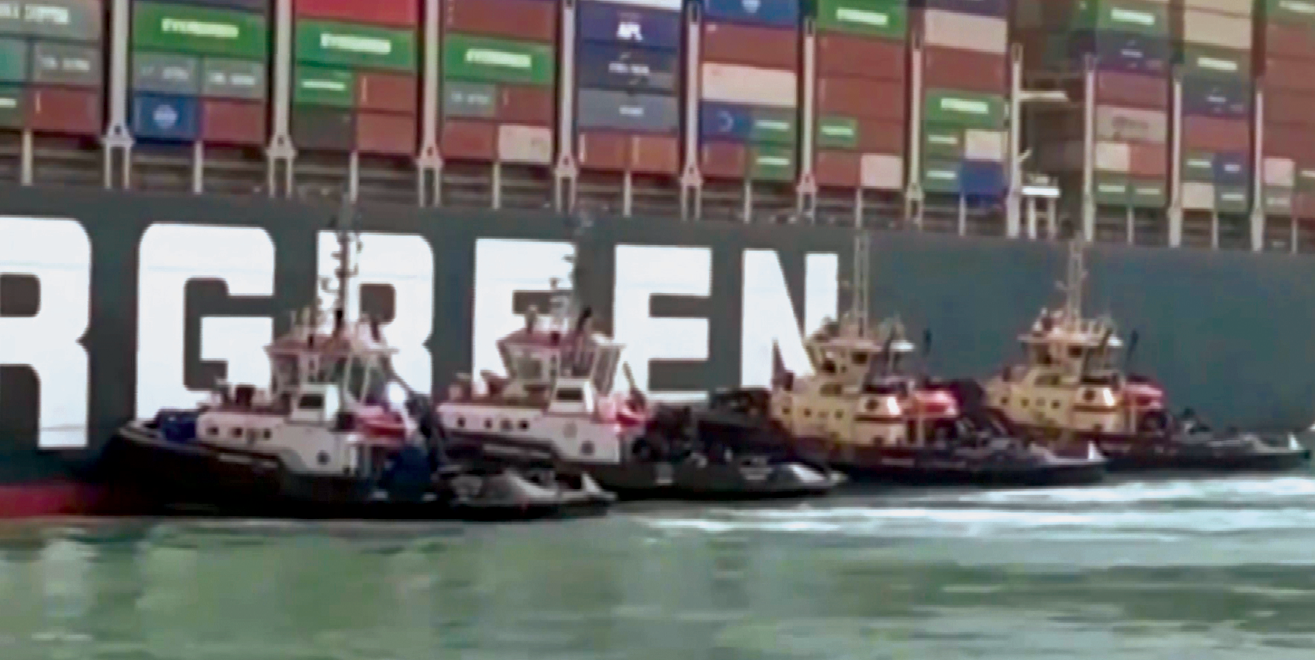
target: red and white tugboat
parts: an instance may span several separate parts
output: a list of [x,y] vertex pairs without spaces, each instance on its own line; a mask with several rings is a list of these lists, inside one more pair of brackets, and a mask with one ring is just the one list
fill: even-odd
[[1024,361],[1008,366],[984,384],[983,403],[1025,434],[1052,444],[1061,452],[1074,451],[1074,444],[1094,443],[1109,458],[1111,470],[1277,471],[1302,467],[1311,455],[1292,435],[1269,439],[1250,433],[1211,431],[1189,412],[1177,419],[1166,411],[1164,390],[1146,378],[1125,374],[1116,363],[1116,355],[1123,346],[1112,319],[1082,317],[1082,293],[1085,277],[1082,243],[1074,241],[1070,247],[1064,305],[1058,310],[1043,309],[1029,331],[1018,337],[1024,351]]
[[532,309],[525,316],[525,326],[497,341],[507,377],[482,373],[486,391],[478,393],[469,376],[461,375],[438,410],[456,456],[473,446],[485,454],[541,460],[549,457],[559,464],[592,476],[606,489],[622,497],[695,500],[792,498],[827,494],[837,482],[831,473],[789,459],[788,448],[774,438],[756,444],[753,438],[710,433],[696,409],[653,406],[631,381],[628,392],[614,392],[613,383],[619,365],[630,381],[629,370],[621,364],[622,345],[594,329],[591,309],[578,305],[574,285],[560,288],[554,279],[552,308],[545,319]]
[[991,416],[964,414],[953,389],[907,372],[904,363],[917,351],[898,318],[887,319],[873,327],[867,322],[867,234],[857,236],[852,308],[839,323],[828,322],[804,342],[814,374],[801,377],[781,372],[771,394],[771,416],[789,432],[803,456],[819,457],[857,482],[880,482],[917,486],[956,485],[1016,487],[1025,486],[1085,485],[1102,480],[1105,460],[1094,450],[1078,458],[1063,458],[1044,448],[1013,436]]
[[252,517],[373,518],[516,520],[604,513],[614,498],[585,477],[560,477],[549,464],[522,464],[514,468],[484,456],[463,464],[446,457],[444,438],[428,397],[415,393],[398,378],[390,363],[396,350],[387,345],[377,323],[349,318],[346,297],[354,272],[350,255],[361,246],[349,228],[350,208],[340,216],[337,288],[331,315],[309,307],[294,322],[294,327],[266,348],[274,378],[268,392],[251,385],[218,386],[210,400],[191,410],[162,410],[154,418],[127,423],[107,448],[104,465],[118,486],[136,488],[163,511],[195,511]]

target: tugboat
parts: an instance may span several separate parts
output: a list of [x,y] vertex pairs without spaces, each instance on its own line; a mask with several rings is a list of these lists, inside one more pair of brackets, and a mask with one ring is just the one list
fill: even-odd
[[115,485],[135,489],[163,513],[190,512],[253,517],[381,519],[523,520],[603,514],[615,498],[587,477],[559,476],[550,463],[521,463],[513,469],[495,457],[468,454],[458,462],[445,454],[446,440],[428,398],[411,390],[389,364],[396,350],[388,346],[376,320],[350,318],[346,301],[354,272],[350,256],[362,246],[351,228],[351,209],[345,205],[337,226],[339,242],[336,292],[326,280],[323,289],[335,295],[331,319],[314,305],[293,316],[293,328],[266,347],[273,376],[268,392],[247,384],[218,384],[207,402],[192,410],[161,410],[154,418],[127,423],[106,448],[105,465]]
[[[1281,471],[1302,467],[1311,457],[1291,433],[1282,438],[1265,438],[1253,433],[1214,431],[1200,422],[1190,408],[1177,418],[1166,410],[1164,389],[1145,377],[1127,374],[1116,363],[1116,354],[1123,346],[1112,319],[1082,317],[1082,291],[1085,277],[1082,242],[1070,243],[1066,282],[1059,286],[1065,295],[1062,309],[1042,310],[1030,330],[1019,337],[1025,360],[1007,366],[969,397],[1003,417],[1014,428],[1063,452],[1072,452],[1074,443],[1094,443],[1109,460],[1111,471],[1175,470],[1192,471]],[[1137,333],[1132,333],[1128,354],[1135,348]]]
[[[564,468],[592,476],[601,486],[625,499],[734,500],[801,498],[828,494],[838,482],[838,474],[791,459],[787,446],[774,437],[764,437],[724,428],[717,419],[693,407],[670,407],[652,404],[633,382],[628,365],[621,364],[622,345],[595,329],[592,310],[578,302],[579,263],[573,255],[571,283],[567,287],[552,279],[551,312],[543,319],[533,307],[524,316],[525,326],[500,339],[497,344],[507,376],[481,373],[485,391],[479,393],[469,375],[460,375],[437,412],[452,440],[451,451],[455,456],[467,447],[508,459],[551,460]],[[628,392],[612,391],[618,365],[628,381]]]
[[[771,414],[793,438],[801,454],[822,459],[855,481],[923,486],[954,485],[1009,487],[1088,485],[1104,478],[1104,458],[1092,447],[1087,454],[1076,458],[1061,457],[1046,448],[1012,435],[1007,427],[988,414],[964,413],[951,387],[904,372],[903,361],[917,350],[898,318],[887,319],[873,328],[869,324],[866,264],[869,238],[861,232],[857,239],[852,308],[839,323],[829,321],[805,341],[814,375],[800,378],[780,368],[770,396]],[[924,351],[929,350],[930,333],[924,337]]]

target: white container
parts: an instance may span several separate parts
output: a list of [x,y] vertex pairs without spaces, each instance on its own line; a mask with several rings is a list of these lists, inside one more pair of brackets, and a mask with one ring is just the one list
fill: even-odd
[[1214,210],[1216,198],[1213,184],[1194,182],[1183,182],[1182,187],[1182,205],[1185,210]]
[[550,128],[505,124],[498,127],[498,154],[501,161],[511,163],[540,164],[548,164],[552,163],[553,134]]
[[737,65],[712,63],[704,63],[701,68],[702,74],[702,100],[784,108],[796,108],[798,91],[795,72]]
[[978,15],[936,10],[927,10],[924,14],[924,36],[928,45],[962,49],[1004,55],[1008,49],[1008,22],[1004,19]]
[[1296,164],[1294,160],[1282,158],[1265,158],[1263,162],[1263,181],[1265,185],[1287,188],[1296,188]]
[[902,157],[894,155],[880,154],[863,154],[860,161],[860,186],[866,189],[893,190],[902,190],[904,182],[904,162]]
[[1095,146],[1094,163],[1096,170],[1106,172],[1127,173],[1131,168],[1131,150],[1129,144],[1113,142],[1097,142]]
[[1004,160],[1005,152],[1006,136],[1005,132],[975,129],[965,130],[964,139],[964,156],[965,160],[1000,162]]

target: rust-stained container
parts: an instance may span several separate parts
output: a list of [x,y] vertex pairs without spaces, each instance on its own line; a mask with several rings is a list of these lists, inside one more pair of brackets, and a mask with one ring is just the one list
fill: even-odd
[[247,146],[257,147],[265,144],[267,136],[267,106],[262,102],[239,101],[215,99],[203,99],[201,108],[200,140],[208,144]]
[[[294,15],[298,17],[401,27],[408,27],[418,25],[422,3],[415,0],[294,0]],[[184,4],[206,4],[204,1]]]
[[609,171],[618,172],[625,171],[631,160],[631,140],[629,135],[607,131],[580,130],[577,139],[577,153],[581,169],[588,171]]
[[502,124],[497,127],[497,151],[499,160],[510,163],[547,165],[552,161],[554,137],[552,129],[545,127]]
[[1251,129],[1250,122],[1244,119],[1227,119],[1197,116],[1188,116],[1183,118],[1183,144],[1185,149],[1212,151],[1245,151],[1250,147],[1251,137]]
[[1273,56],[1267,56],[1265,60],[1265,83],[1267,87],[1290,90],[1315,92],[1315,75],[1311,75],[1311,62]]
[[677,136],[637,135],[632,136],[630,167],[632,171],[645,174],[677,174],[680,170],[680,142]]
[[[546,43],[555,42],[558,8],[557,3],[540,0],[445,0],[443,14],[445,31]],[[366,5],[371,0],[357,0]]]
[[1308,93],[1296,92],[1272,88],[1267,83],[1264,87],[1265,94],[1264,103],[1265,124],[1306,124],[1315,125],[1315,93]]
[[889,41],[840,33],[819,33],[816,38],[816,53],[817,73],[819,77],[836,76],[898,81],[906,80],[906,44],[901,41]]
[[550,87],[506,84],[500,86],[498,97],[497,117],[501,122],[548,127],[553,126],[556,103],[556,91]]
[[705,62],[701,66],[703,100],[708,101],[786,108],[795,108],[798,103],[797,75],[794,71]]
[[355,147],[356,132],[354,115],[351,111],[320,107],[303,106],[296,108],[291,117],[291,130],[293,143],[299,149],[338,152],[351,152]]
[[356,77],[356,98],[360,110],[415,114],[418,102],[418,80],[415,76],[360,70]]
[[996,94],[1005,93],[1008,89],[1007,59],[1004,55],[968,50],[929,46],[924,49],[923,83],[926,87],[950,89]]
[[[797,70],[799,66],[799,35],[794,30],[707,21],[703,23],[702,60],[709,62],[717,62],[773,69]],[[521,1],[552,5],[539,0],[517,0]],[[465,0],[478,3],[485,0]]]
[[903,123],[872,120],[862,120],[858,122],[857,150],[861,152],[891,154],[905,154],[907,133]]
[[416,153],[417,118],[413,115],[361,112],[356,116],[356,147],[360,153],[396,156],[410,156]]
[[747,168],[747,149],[745,145],[727,142],[705,142],[701,147],[700,168],[703,176],[711,178],[720,178],[739,179],[745,176]]
[[1165,77],[1102,71],[1096,75],[1096,98],[1098,103],[1104,104],[1165,111],[1169,110],[1171,93],[1169,81]]
[[74,89],[33,87],[28,90],[28,127],[37,132],[76,135],[99,135],[103,130],[101,97],[99,91]]
[[906,88],[904,84],[851,78],[819,78],[817,85],[817,108],[820,115],[834,114],[866,119],[893,121],[902,121],[906,113]]
[[1157,144],[1129,143],[1129,164],[1128,173],[1134,177],[1143,178],[1165,178],[1168,173],[1168,152],[1167,145]]
[[1263,43],[1257,45],[1258,49],[1261,45],[1265,54],[1281,57],[1304,60],[1315,60],[1315,32],[1308,26],[1299,26],[1269,21],[1264,24]]
[[824,186],[851,188],[858,188],[861,183],[861,154],[852,152],[825,150],[819,150],[816,155],[814,167],[814,175],[818,184]]
[[449,119],[443,123],[441,139],[441,151],[445,159],[486,161],[490,162],[497,159],[497,126],[493,123],[477,121]]

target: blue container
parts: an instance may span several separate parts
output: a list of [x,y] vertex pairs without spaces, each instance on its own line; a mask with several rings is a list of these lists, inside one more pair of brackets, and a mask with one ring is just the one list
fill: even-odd
[[677,93],[681,61],[677,52],[651,49],[617,44],[581,43],[577,52],[578,72],[577,85],[582,88],[591,88],[672,94]]
[[132,131],[136,137],[149,140],[178,141],[188,142],[197,140],[199,133],[199,103],[195,97],[177,96],[140,93],[134,95],[132,105]]
[[1171,69],[1172,45],[1169,39],[1140,34],[1109,31],[1076,31],[1068,36],[1068,56],[1071,63],[1076,66],[1080,65],[1088,54],[1097,56],[1097,69],[1108,71],[1149,74],[1168,76]]
[[1008,17],[1010,5],[1010,0],[910,0],[909,6],[913,8],[920,8],[1001,18]]
[[702,140],[749,142],[753,125],[752,107],[740,105],[712,102],[701,102],[700,107],[700,124],[699,134]]
[[1245,80],[1233,81],[1195,77],[1184,77],[1182,86],[1184,115],[1205,116],[1228,118],[1247,118],[1251,116],[1253,90],[1250,82]]
[[1214,159],[1214,175],[1215,183],[1227,185],[1248,186],[1251,182],[1251,172],[1249,166],[1249,156],[1245,153],[1217,153]]
[[712,20],[746,24],[792,28],[797,29],[800,23],[800,7],[799,0],[703,0],[705,17]]
[[970,161],[963,161],[960,165],[960,191],[962,195],[972,197],[990,197],[1002,195],[1005,190],[1005,173],[1003,164],[996,162]]
[[583,42],[622,43],[656,49],[674,51],[678,50],[682,41],[683,19],[680,12],[590,0],[581,0],[578,6],[578,39]]

